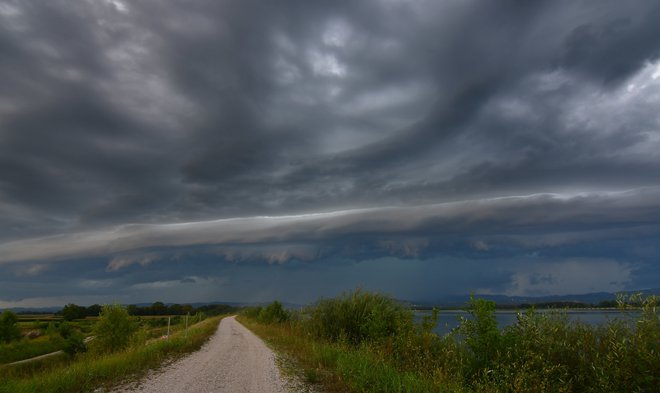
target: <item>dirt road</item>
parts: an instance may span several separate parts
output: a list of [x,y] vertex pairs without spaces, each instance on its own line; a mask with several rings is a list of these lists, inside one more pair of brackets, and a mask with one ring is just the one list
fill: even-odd
[[144,380],[135,388],[122,389],[121,392],[172,393],[200,392],[209,393],[224,392],[239,393],[244,392],[275,393],[286,392],[285,386],[274,360],[274,354],[259,338],[236,321],[234,317],[227,317],[222,320],[214,336],[198,351],[168,366]]

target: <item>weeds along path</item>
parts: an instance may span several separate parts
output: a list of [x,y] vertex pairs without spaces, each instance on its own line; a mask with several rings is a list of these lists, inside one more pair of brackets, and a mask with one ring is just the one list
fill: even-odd
[[285,386],[275,362],[275,356],[258,337],[244,327],[232,317],[222,319],[216,332],[200,350],[167,366],[139,382],[137,386],[116,391],[121,392],[181,393],[186,392],[227,392],[238,393],[245,392],[274,393],[285,392]]

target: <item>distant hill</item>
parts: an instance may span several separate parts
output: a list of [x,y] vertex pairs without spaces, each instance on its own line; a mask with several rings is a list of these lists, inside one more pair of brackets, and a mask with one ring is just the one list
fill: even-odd
[[[17,314],[52,314],[62,309],[62,307],[33,307],[35,308],[27,307],[15,307],[13,308],[7,308],[7,310],[10,310]],[[0,312],[6,310],[1,308],[0,308]]]

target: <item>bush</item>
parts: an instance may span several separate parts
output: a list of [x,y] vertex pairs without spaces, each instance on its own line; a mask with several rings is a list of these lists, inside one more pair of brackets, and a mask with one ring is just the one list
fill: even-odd
[[116,304],[114,305],[104,305],[98,320],[94,328],[95,339],[90,342],[90,347],[96,352],[106,353],[113,352],[127,347],[138,327],[135,321],[121,305]]
[[72,325],[67,322],[63,322],[59,325],[60,326],[56,328],[59,334],[62,338],[67,339],[75,333],[76,331]]
[[257,317],[258,322],[267,324],[272,323],[281,323],[289,320],[290,316],[288,312],[283,308],[282,304],[278,301],[275,301],[266,307],[259,310]]
[[256,319],[257,319],[262,309],[263,308],[259,306],[256,306],[252,307],[248,307],[242,310],[242,314],[249,318]]
[[65,343],[65,347],[64,345],[63,351],[70,356],[73,356],[78,353],[86,352],[87,350],[86,344],[85,344],[83,335],[77,332],[75,332],[67,337]]
[[495,302],[482,299],[471,298],[468,304],[468,311],[473,319],[462,318],[459,331],[465,338],[465,343],[472,352],[474,359],[474,367],[477,368],[487,367],[490,363],[494,361],[500,348],[502,338],[499,330],[497,321],[495,317]]
[[332,341],[345,341],[351,344],[356,345],[366,341],[377,341],[394,336],[399,332],[413,326],[413,316],[411,311],[406,309],[392,298],[376,293],[365,292],[359,289],[334,299],[323,299],[308,310],[309,316],[305,323],[311,334]]
[[541,392],[639,392],[654,391],[658,373],[658,318],[655,308],[656,297],[650,297],[645,299],[634,298],[634,304],[642,306],[641,315],[637,316],[636,324],[619,320],[611,321],[604,325],[596,327],[570,321],[565,313],[536,313],[533,309],[518,315],[518,322],[497,334],[492,331],[488,307],[477,303],[474,321],[464,321],[461,329],[468,332],[465,342],[475,360],[465,374],[475,390],[490,390],[512,392],[536,391]]
[[21,337],[20,330],[17,324],[18,318],[13,312],[9,310],[5,310],[0,316],[0,341],[8,343]]

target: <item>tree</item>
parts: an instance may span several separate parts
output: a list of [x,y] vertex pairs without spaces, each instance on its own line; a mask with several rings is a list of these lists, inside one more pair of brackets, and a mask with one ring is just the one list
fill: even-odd
[[168,309],[163,302],[157,301],[151,305],[151,311],[152,315],[163,315],[167,314],[168,310]]
[[127,311],[129,315],[133,316],[136,315],[140,315],[139,313],[140,311],[136,305],[128,305],[126,308]]
[[179,304],[173,304],[168,307],[168,314],[179,315],[185,314],[182,311],[182,306]]
[[290,316],[288,312],[283,308],[282,304],[278,301],[275,301],[263,309],[261,309],[257,318],[260,323],[281,323],[289,320]]
[[96,317],[100,315],[102,308],[103,307],[98,304],[94,304],[86,308],[86,313],[85,311],[86,316],[91,316]]
[[98,320],[94,328],[95,339],[89,344],[96,352],[113,352],[125,348],[129,343],[133,335],[137,329],[137,325],[125,308],[118,304],[112,305],[104,305]]
[[468,311],[472,318],[471,320],[461,316],[461,322],[459,328],[459,332],[465,336],[465,342],[472,351],[475,369],[480,369],[490,364],[495,358],[502,342],[502,336],[498,328],[498,323],[495,316],[495,302],[488,300],[471,297],[468,306]]
[[0,316],[0,341],[7,343],[13,340],[17,339],[21,337],[20,330],[17,324],[18,320],[17,316],[13,312],[9,310],[5,310]]
[[77,319],[81,319],[85,317],[86,310],[85,307],[70,303],[70,304],[65,305],[61,312],[62,315],[65,320],[70,321]]
[[78,330],[70,323],[65,321],[60,324],[58,330],[61,337],[65,339],[64,352],[70,356],[73,356],[77,353],[86,351],[86,346],[84,342],[84,337],[82,333]]
[[193,314],[194,312],[194,307],[188,304],[181,306],[182,315],[185,314]]

